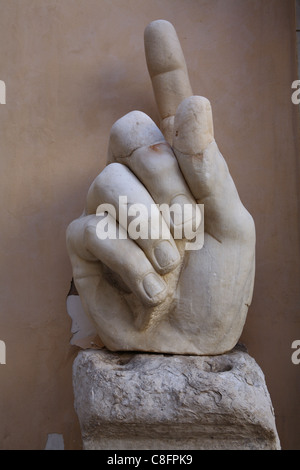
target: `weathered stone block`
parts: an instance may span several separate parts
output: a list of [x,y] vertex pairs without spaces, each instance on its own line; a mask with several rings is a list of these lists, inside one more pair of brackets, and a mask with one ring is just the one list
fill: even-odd
[[73,382],[75,398],[75,408],[79,418],[82,434],[84,449],[157,449],[279,449],[280,445],[276,429],[273,408],[262,370],[248,353],[240,348],[235,348],[231,353],[215,356],[194,356],[129,353],[116,353],[105,350],[88,350],[80,352],[74,362],[73,371]]

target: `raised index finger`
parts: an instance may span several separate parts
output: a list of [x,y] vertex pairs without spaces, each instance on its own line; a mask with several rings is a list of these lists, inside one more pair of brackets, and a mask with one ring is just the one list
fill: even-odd
[[165,136],[166,140],[171,144],[174,119],[177,108],[184,99],[192,95],[192,91],[188,75],[186,64],[180,43],[173,25],[167,21],[163,20],[157,20],[152,22],[146,27],[144,36],[145,52],[148,69],[152,82],[154,93],[160,116],[161,122],[160,127]]

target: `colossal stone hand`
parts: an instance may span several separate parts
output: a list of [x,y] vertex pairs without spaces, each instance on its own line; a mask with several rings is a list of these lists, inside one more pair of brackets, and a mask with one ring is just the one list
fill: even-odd
[[[214,139],[211,107],[208,99],[192,95],[183,54],[173,26],[168,22],[160,20],[149,24],[145,32],[145,46],[147,62],[161,119],[160,130],[148,116],[138,111],[131,112],[116,122],[111,130],[107,165],[91,185],[83,215],[69,225],[67,232],[67,245],[73,269],[73,277],[85,311],[92,320],[104,345],[111,350],[135,350],[168,353],[210,355],[224,353],[236,345],[242,331],[252,296],[255,265],[255,230],[252,218],[242,204],[225,162]],[[160,216],[160,223],[164,225],[169,237],[148,237],[134,239],[124,230],[123,217],[133,221],[130,207],[138,203],[149,209],[155,205],[165,204],[179,208],[188,206],[194,208],[190,218],[197,227],[197,204],[204,204],[204,246],[197,250],[186,250],[187,239],[176,239],[174,232],[190,220],[172,218],[169,225],[164,223],[164,217]],[[103,219],[109,228],[117,227],[117,237],[100,239],[97,228]],[[102,205],[116,209],[97,215],[97,208]],[[156,227],[153,213],[149,212],[149,226]],[[128,202],[120,210],[120,195]]]

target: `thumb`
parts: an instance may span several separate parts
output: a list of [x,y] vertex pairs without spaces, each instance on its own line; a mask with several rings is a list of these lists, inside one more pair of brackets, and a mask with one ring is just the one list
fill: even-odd
[[196,200],[200,202],[205,198],[209,196],[216,196],[222,186],[227,182],[229,173],[225,162],[222,156],[218,154],[215,150],[216,145],[214,139],[212,112],[210,102],[206,98],[199,96],[192,96],[182,101],[177,110],[175,117],[173,132],[173,144],[172,146],[182,172]]
[[205,149],[214,139],[213,119],[211,105],[208,99],[201,96],[190,96],[182,101],[177,109],[173,130],[173,147],[182,153],[188,155],[195,155],[203,153]]
[[252,224],[250,217],[240,200],[237,190],[229,172],[228,167],[216,144],[214,138],[212,112],[210,102],[205,98],[198,96],[192,96],[185,99],[178,107],[175,117],[173,133],[173,149],[181,170],[190,189],[198,203],[204,203],[205,230],[220,241],[225,238],[242,237],[248,226]]

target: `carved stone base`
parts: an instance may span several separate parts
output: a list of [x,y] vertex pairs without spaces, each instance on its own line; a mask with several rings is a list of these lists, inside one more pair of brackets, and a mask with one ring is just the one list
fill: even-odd
[[73,383],[75,398],[75,409],[78,415],[81,428],[84,449],[135,450],[146,449],[150,450],[187,449],[279,449],[280,445],[276,429],[273,409],[263,373],[253,358],[240,348],[235,348],[232,352],[218,356],[187,356],[140,353],[115,353],[104,350],[88,350],[80,352],[74,362],[73,371]]

